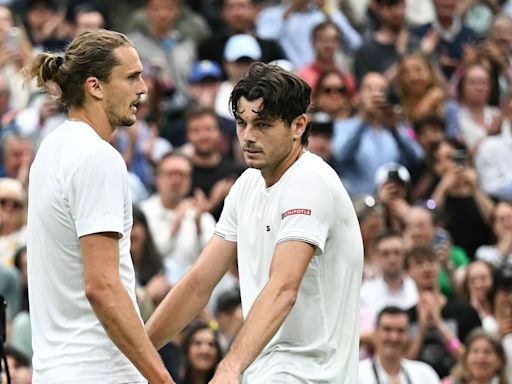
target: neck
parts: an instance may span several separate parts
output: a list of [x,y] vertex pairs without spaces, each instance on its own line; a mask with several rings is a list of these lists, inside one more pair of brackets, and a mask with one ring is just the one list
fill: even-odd
[[206,382],[206,376],[204,372],[200,371],[194,370],[190,376],[191,376],[191,383],[196,384],[202,384]]
[[383,275],[383,278],[385,282],[391,289],[391,290],[395,291],[400,289],[403,283],[403,280],[402,275],[393,276],[389,276]]
[[89,125],[103,140],[108,141],[115,129],[115,127],[112,127],[107,118],[104,112],[99,113],[91,108],[84,107],[79,109],[71,107],[68,114],[68,119],[72,121],[76,121],[85,123]]
[[158,39],[163,39],[169,36],[170,30],[169,28],[160,28],[150,27],[150,32],[152,36]]
[[165,198],[161,193],[160,196],[160,200],[164,208],[174,210],[179,205],[180,201],[173,199]]
[[221,154],[217,152],[212,152],[214,153],[202,154],[194,153],[194,154],[191,159],[193,164],[197,166],[206,167],[215,167],[221,162],[222,158]]
[[386,27],[382,27],[379,31],[376,32],[375,37],[378,42],[382,44],[394,44],[398,35],[399,35],[399,31],[395,31],[391,29]]
[[291,151],[285,159],[278,164],[275,168],[267,170],[262,169],[261,173],[265,181],[267,189],[268,188],[275,184],[282,176],[286,171],[289,168],[295,163],[304,152],[304,147],[300,144],[294,144]]
[[443,29],[447,30],[451,28],[454,22],[454,18],[452,17],[439,17],[438,15],[437,19],[439,23],[442,27]]
[[317,58],[317,64],[324,70],[332,69],[336,67],[335,61],[333,56],[320,56],[320,54]]
[[384,358],[379,356],[378,358],[381,365],[384,370],[388,375],[395,376],[399,374],[400,370],[400,360],[395,357],[391,358]]

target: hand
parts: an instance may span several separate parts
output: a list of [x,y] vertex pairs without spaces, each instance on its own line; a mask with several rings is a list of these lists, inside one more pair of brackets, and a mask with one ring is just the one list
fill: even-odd
[[214,184],[210,192],[209,200],[210,202],[210,210],[211,210],[218,206],[225,198],[228,194],[231,188],[235,181],[235,178],[226,178],[218,181]]
[[145,290],[146,294],[150,297],[153,303],[157,304],[161,302],[165,296],[170,290],[172,286],[171,285],[167,278],[163,273],[159,273],[150,279],[145,286]]
[[502,114],[498,112],[493,115],[491,122],[488,126],[485,127],[488,135],[490,136],[493,135],[497,135],[501,133],[503,120]]
[[424,35],[420,42],[420,49],[422,53],[428,56],[429,55],[433,52],[434,52],[438,44],[440,37],[439,39],[439,34],[433,29],[432,29]]
[[228,369],[222,361],[218,367],[214,376],[208,384],[240,384],[240,379],[241,373]]
[[402,28],[399,33],[395,43],[395,47],[396,51],[399,55],[402,55],[406,53],[408,43],[410,34],[408,29],[406,28]]
[[181,223],[186,213],[189,209],[193,207],[192,201],[190,198],[186,198],[188,199],[185,199],[176,207],[175,212],[175,218],[173,224],[171,228],[171,236],[175,236],[179,230],[181,226]]

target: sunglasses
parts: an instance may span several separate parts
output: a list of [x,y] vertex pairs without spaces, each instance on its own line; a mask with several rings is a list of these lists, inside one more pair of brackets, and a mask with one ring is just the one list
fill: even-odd
[[23,208],[23,204],[17,200],[4,198],[0,198],[0,206],[3,208],[5,208],[13,210],[19,210]]
[[323,93],[330,94],[338,94],[343,95],[347,94],[348,91],[346,87],[323,87],[319,90]]

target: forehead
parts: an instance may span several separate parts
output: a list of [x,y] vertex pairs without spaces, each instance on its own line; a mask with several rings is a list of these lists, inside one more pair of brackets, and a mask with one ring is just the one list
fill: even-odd
[[122,46],[114,49],[114,53],[118,60],[119,64],[112,69],[112,74],[116,73],[121,75],[130,73],[135,72],[142,72],[143,67],[138,54],[134,47],[130,46]]
[[239,100],[236,110],[236,117],[245,120],[252,120],[256,119],[261,118],[262,113],[261,113],[264,109],[263,99],[259,98],[251,101],[247,100],[243,95]]
[[402,237],[398,236],[390,236],[382,239],[378,242],[377,247],[379,248],[383,248],[391,246],[401,246],[403,245],[403,241]]
[[407,314],[399,313],[397,314],[383,314],[380,319],[379,325],[388,327],[392,326],[397,327],[405,327],[405,329],[408,325],[408,318]]
[[186,159],[182,157],[178,156],[170,156],[162,161],[159,168],[161,169],[172,170],[190,170],[191,166],[190,162]]

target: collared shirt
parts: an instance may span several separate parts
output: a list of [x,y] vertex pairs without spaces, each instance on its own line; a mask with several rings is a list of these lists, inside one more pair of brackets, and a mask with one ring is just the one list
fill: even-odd
[[[427,364],[422,362],[405,359],[401,359],[401,368],[398,377],[398,383],[403,384],[409,384],[424,383],[433,384],[440,383],[440,379],[434,370]],[[383,368],[378,359],[366,359],[359,362],[358,384],[393,384],[397,382],[392,380],[392,379]],[[375,360],[375,371],[372,366]]]

